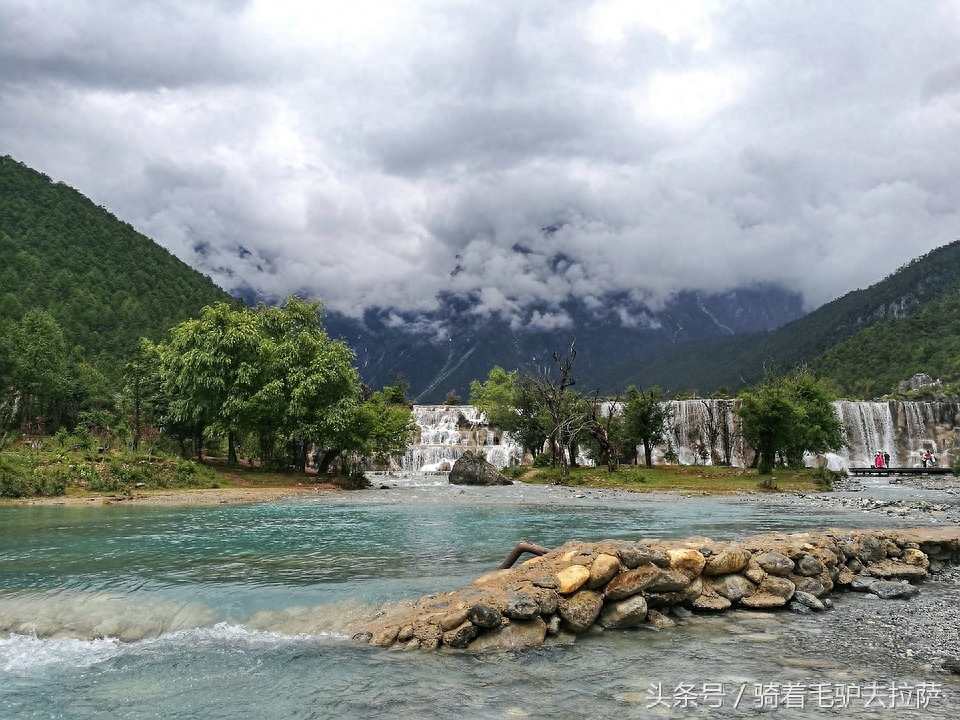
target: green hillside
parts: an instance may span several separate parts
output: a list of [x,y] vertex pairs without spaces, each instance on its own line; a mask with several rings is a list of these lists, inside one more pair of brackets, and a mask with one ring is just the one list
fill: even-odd
[[891,319],[876,325],[836,345],[810,364],[821,377],[830,379],[842,392],[851,397],[870,397],[890,392],[901,381],[921,372],[929,374],[946,382],[954,382],[960,379],[960,289],[955,289],[939,300],[906,317]]
[[[933,306],[960,288],[960,241],[955,241],[913,261],[871,287],[851,292],[774,331],[699,343],[679,344],[659,350],[656,355],[619,363],[608,372],[608,377],[618,379],[620,384],[659,385],[671,394],[695,389],[705,395],[721,387],[737,390],[760,380],[766,372],[785,372],[799,363],[809,363],[846,339],[855,345],[859,343],[858,334],[878,325],[900,328],[899,323],[931,305],[931,313],[937,313]],[[919,370],[934,373],[933,359],[948,356],[957,331],[945,327],[937,330],[918,348],[917,337],[904,337],[899,330],[891,330],[890,345],[883,352],[912,358],[912,363],[868,365],[889,368],[875,377],[875,391],[883,394],[891,389],[887,378],[905,379]],[[829,367],[840,378],[851,378],[860,372],[853,368],[842,369],[836,357],[822,366],[825,373]],[[852,393],[855,387],[845,379],[840,384]]]
[[174,324],[197,315],[201,307],[219,301],[232,301],[231,297],[211,281],[77,191],[6,156],[0,159],[0,320],[17,321],[30,309],[40,308],[51,313],[63,329],[68,344],[82,346],[86,358],[106,369],[114,366],[142,336],[157,340]]

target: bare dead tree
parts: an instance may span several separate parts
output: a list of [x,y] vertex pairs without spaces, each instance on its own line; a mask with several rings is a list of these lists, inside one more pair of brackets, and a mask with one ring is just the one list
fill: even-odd
[[572,372],[576,356],[575,344],[571,343],[568,353],[564,356],[555,351],[552,353],[553,367],[543,367],[535,382],[535,387],[550,420],[549,437],[551,444],[554,465],[560,464],[562,476],[569,475],[569,464],[565,448],[583,428],[587,421],[584,411],[584,399],[570,390],[577,382]]

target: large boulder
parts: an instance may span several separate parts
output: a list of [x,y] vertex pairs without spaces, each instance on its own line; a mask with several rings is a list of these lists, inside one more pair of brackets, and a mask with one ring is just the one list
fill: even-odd
[[455,463],[448,479],[450,484],[487,486],[492,485],[512,485],[512,481],[504,475],[493,465],[486,460],[482,453],[467,450]]

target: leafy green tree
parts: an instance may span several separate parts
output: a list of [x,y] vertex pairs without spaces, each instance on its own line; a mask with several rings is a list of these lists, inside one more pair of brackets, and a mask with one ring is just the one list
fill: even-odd
[[524,450],[535,456],[541,452],[548,435],[547,425],[548,421],[532,378],[520,375],[517,371],[507,371],[495,365],[490,371],[486,382],[472,381],[470,385],[470,403],[482,411],[490,424],[496,426],[512,435]]
[[804,452],[822,453],[840,448],[843,444],[843,427],[831,404],[832,399],[824,384],[803,367],[791,375],[767,379],[755,388],[741,393],[739,406],[736,411],[741,418],[744,438],[755,450],[755,463],[761,474],[769,474],[774,468],[779,453],[790,466],[802,466]]
[[656,445],[662,443],[665,437],[667,420],[669,419],[669,409],[661,389],[655,386],[645,391],[632,385],[627,388],[623,414],[626,436],[633,445],[643,445],[646,468],[652,467],[652,451]]
[[342,341],[331,341],[322,327],[320,305],[290,296],[280,308],[259,306],[255,312],[260,336],[257,350],[258,386],[248,401],[249,428],[260,437],[262,458],[269,459],[277,449],[278,441],[294,449],[294,466],[302,470],[305,466],[307,449],[311,443],[328,447],[346,432],[360,400],[359,376],[353,365],[354,354]]
[[[228,464],[237,464],[235,439],[249,419],[246,406],[260,382],[257,353],[259,337],[254,311],[238,309],[224,302],[202,308],[200,318],[186,321],[172,329],[169,350],[163,353],[166,362],[163,375],[166,393],[172,398],[169,411],[174,422],[189,425],[201,431],[209,425],[228,436]],[[196,449],[199,460],[201,449],[199,445]]]
[[[320,303],[290,297],[279,307],[238,308],[222,303],[203,309],[200,319],[184,322],[172,329],[170,345],[157,348],[168,425],[222,433],[228,437],[228,463],[237,463],[236,440],[241,437],[254,437],[261,464],[268,468],[289,465],[304,470],[310,446],[319,448],[323,469],[344,451],[377,452],[389,445],[397,430],[399,412],[391,408],[386,421],[376,408],[364,408],[353,353],[342,341],[331,341],[323,328]],[[403,398],[404,389],[392,388],[390,392]],[[409,408],[403,405],[404,418],[409,419]],[[392,403],[383,398],[383,407]]]
[[61,327],[50,313],[36,309],[27,312],[14,328],[12,340],[13,358],[13,385],[21,400],[20,415],[25,423],[31,423],[38,419],[48,416],[54,405],[68,395],[69,387],[67,372],[67,347]]

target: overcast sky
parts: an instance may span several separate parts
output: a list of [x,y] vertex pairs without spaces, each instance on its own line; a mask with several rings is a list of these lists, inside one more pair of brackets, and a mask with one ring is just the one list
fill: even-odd
[[0,151],[82,191],[227,289],[245,282],[265,295],[308,294],[345,313],[367,306],[430,309],[439,290],[478,292],[478,311],[499,311],[526,323],[532,303],[556,303],[573,296],[600,304],[606,291],[627,291],[654,304],[682,288],[715,291],[770,281],[802,292],[810,308],[886,276],[908,260],[960,237],[960,3],[910,0],[724,2],[523,0],[510,1],[274,0],[0,0]]

